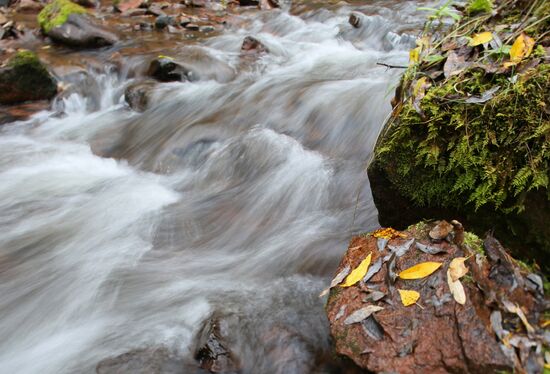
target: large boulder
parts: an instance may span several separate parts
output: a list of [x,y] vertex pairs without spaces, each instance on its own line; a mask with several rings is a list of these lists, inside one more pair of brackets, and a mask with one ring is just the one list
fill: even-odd
[[[415,373],[492,373],[500,371],[534,373],[541,373],[544,365],[542,346],[549,344],[539,323],[549,303],[544,297],[543,280],[541,276],[522,266],[512,258],[496,239],[490,236],[483,242],[473,234],[466,232],[458,221],[442,222],[421,222],[402,232],[391,229],[383,229],[353,238],[346,253],[339,266],[326,306],[326,311],[337,352],[351,359],[362,368],[372,372]],[[369,255],[371,264],[358,274],[355,270]],[[421,269],[415,274],[403,271],[419,264]],[[348,276],[357,275],[357,283],[350,282]],[[436,265],[429,271],[423,271],[429,267],[426,262]]]
[[48,100],[54,97],[57,92],[57,82],[42,63],[36,54],[30,51],[19,51],[12,57],[4,67],[0,68],[0,104],[11,104],[36,100]]
[[118,39],[116,35],[106,29],[101,25],[89,14],[85,8],[68,0],[54,0],[39,13],[38,17],[38,21],[43,32],[56,42],[72,47],[83,48],[91,48],[107,46],[116,43]]

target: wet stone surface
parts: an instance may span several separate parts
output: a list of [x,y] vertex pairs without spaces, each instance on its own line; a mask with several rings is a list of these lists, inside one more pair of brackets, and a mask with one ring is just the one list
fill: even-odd
[[[449,238],[448,223],[443,221],[436,224],[424,225],[384,238],[371,235],[357,236],[351,240],[349,248],[336,273],[348,266],[353,270],[371,253],[371,267],[379,261],[384,264],[366,283],[362,280],[349,287],[336,286],[331,290],[326,307],[337,352],[352,359],[360,367],[374,372],[429,373],[486,373],[501,370],[523,370],[534,373],[541,372],[543,363],[540,347],[543,341],[543,330],[537,327],[547,303],[542,294],[525,285],[527,277],[536,278],[520,268],[494,238],[488,237],[485,243],[485,255],[476,252],[471,244],[458,245],[446,240],[433,241],[429,238],[437,233]],[[455,300],[450,290],[446,274],[452,259],[466,256],[467,274],[460,279],[466,293],[466,301],[463,306]],[[423,262],[438,262],[442,264],[434,273],[419,279],[402,279],[397,276],[401,271]],[[347,317],[356,311],[369,306],[383,307],[358,323]],[[410,306],[404,306],[398,290],[411,290],[419,293],[420,298]],[[499,336],[500,324],[490,321],[498,315],[504,317],[502,324],[508,326],[506,333]],[[521,313],[526,315],[529,326],[522,322]],[[419,249],[429,247],[435,255]],[[509,340],[525,342],[512,344]]]

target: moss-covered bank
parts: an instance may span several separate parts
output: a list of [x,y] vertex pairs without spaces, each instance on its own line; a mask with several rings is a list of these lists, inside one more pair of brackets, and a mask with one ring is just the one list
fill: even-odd
[[[421,218],[458,216],[481,234],[492,228],[506,244],[524,255],[543,258],[545,253],[550,253],[550,207],[549,179],[550,151],[550,68],[548,62],[549,31],[548,3],[540,1],[524,2],[516,1],[493,5],[485,1],[476,0],[469,3],[462,19],[446,31],[431,24],[421,39],[421,46],[414,52],[420,54],[407,70],[398,89],[393,116],[384,129],[375,151],[375,159],[369,168],[369,177],[382,224],[403,227]],[[476,44],[475,36],[489,32],[488,42]],[[518,40],[528,45],[520,56],[516,56]]]

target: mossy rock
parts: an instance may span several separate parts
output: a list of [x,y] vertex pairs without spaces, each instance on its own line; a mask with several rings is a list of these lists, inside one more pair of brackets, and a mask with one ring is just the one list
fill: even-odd
[[0,69],[0,104],[12,104],[26,101],[41,100],[47,100],[53,98],[57,92],[57,85],[56,81],[41,62],[36,54],[30,51],[18,51],[8,62],[6,66]]
[[[520,74],[513,80],[507,75],[492,75],[473,70],[429,89],[420,101],[421,114],[413,107],[412,100],[402,102],[383,132],[375,152],[375,159],[369,168],[369,176],[381,224],[402,228],[420,219],[434,217],[457,217],[479,234],[490,229],[521,256],[542,258],[550,252],[550,205],[549,182],[550,154],[549,140],[550,134],[550,64],[541,64]],[[456,97],[478,95],[496,86],[501,87],[486,104],[470,104]]]
[[87,10],[81,6],[68,0],[54,0],[41,11],[37,16],[38,22],[43,31],[46,33],[50,32],[54,28],[63,25],[71,14],[86,14]]

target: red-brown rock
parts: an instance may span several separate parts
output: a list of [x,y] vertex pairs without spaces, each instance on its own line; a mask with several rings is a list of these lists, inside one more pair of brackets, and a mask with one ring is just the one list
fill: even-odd
[[[494,238],[489,237],[485,244],[486,257],[476,252],[467,244],[459,246],[445,241],[432,244],[428,234],[435,224],[418,226],[402,233],[404,237],[396,236],[388,241],[369,235],[356,237],[351,240],[349,248],[337,270],[337,274],[347,266],[353,269],[371,252],[372,256],[371,269],[380,261],[383,266],[366,283],[362,281],[348,288],[337,286],[331,290],[326,308],[337,353],[351,358],[359,367],[374,372],[417,373],[491,373],[501,370],[532,373],[541,372],[543,363],[541,350],[542,331],[536,326],[547,303],[541,292],[528,284],[526,276],[537,277],[521,269]],[[452,258],[469,256],[466,265],[470,272],[461,279],[467,298],[465,306],[456,302],[450,292],[446,274]],[[416,280],[403,280],[393,275],[416,264],[427,261],[441,262],[442,266],[430,276]],[[346,324],[346,318],[354,312],[369,305],[376,305],[384,308],[361,322]],[[417,303],[407,307],[402,304],[398,289],[418,291],[421,296]],[[510,307],[518,304],[535,330],[528,333],[517,314],[510,311]],[[438,247],[443,252],[433,255],[417,249],[417,242],[430,248],[434,253]],[[496,330],[503,336],[502,331],[507,330],[504,339],[497,337]],[[403,252],[400,257],[392,252]]]

